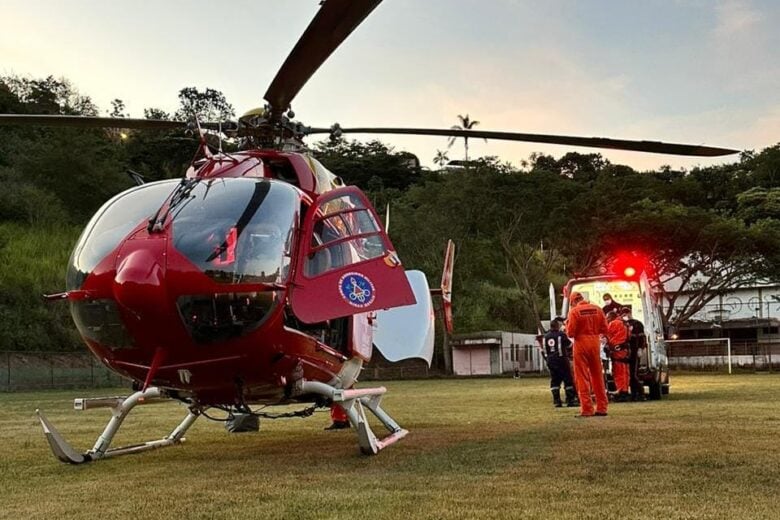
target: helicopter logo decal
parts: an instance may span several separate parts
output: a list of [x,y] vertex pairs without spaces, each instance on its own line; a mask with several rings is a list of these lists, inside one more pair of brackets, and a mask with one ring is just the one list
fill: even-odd
[[342,297],[349,305],[359,308],[363,308],[373,304],[375,297],[375,291],[374,284],[365,276],[356,272],[347,272],[339,280],[339,290]]

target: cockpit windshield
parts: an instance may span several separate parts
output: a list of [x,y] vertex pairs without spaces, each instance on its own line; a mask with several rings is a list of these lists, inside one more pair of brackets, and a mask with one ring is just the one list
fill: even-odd
[[174,212],[172,223],[173,246],[218,283],[283,283],[289,274],[291,242],[300,204],[299,196],[295,188],[287,184],[265,179],[227,178],[201,182],[191,190],[188,200],[182,203]]

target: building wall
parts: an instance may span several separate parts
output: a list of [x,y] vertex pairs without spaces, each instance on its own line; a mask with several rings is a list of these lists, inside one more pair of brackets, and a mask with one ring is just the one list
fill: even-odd
[[503,332],[501,339],[501,373],[508,373],[512,372],[516,369],[522,372],[532,372],[539,371],[544,363],[536,341],[536,335],[525,333]]
[[[780,285],[774,284],[769,284],[736,289],[726,294],[716,297],[694,315],[690,321],[706,323],[719,323],[736,320],[761,319],[780,319]],[[679,296],[675,306],[681,308],[689,298],[684,294]]]
[[482,347],[458,348],[453,349],[453,368],[455,375],[491,375],[491,349],[488,345]]
[[522,372],[537,372],[541,370],[543,365],[543,359],[536,343],[536,334],[499,331],[485,331],[455,336],[451,342],[453,349],[453,370],[456,375],[497,375],[509,373],[513,373],[516,369]]

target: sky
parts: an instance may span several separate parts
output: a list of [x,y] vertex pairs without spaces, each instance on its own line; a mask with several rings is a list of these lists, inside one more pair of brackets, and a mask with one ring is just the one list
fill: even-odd
[[[780,11],[780,2],[767,0],[384,0],[310,80],[292,104],[297,117],[309,126],[411,126],[447,128],[457,123],[458,113],[480,121],[478,129],[668,141],[757,150],[780,142]],[[40,78],[50,75],[66,78],[107,112],[113,98],[123,99],[131,116],[141,118],[145,107],[157,107],[173,113],[178,105],[177,94],[182,87],[213,88],[222,91],[240,114],[263,103],[262,96],[274,75],[318,9],[319,0],[237,0],[221,3],[197,0],[110,2],[102,0],[0,0],[0,74]],[[470,139],[470,157],[490,155],[517,165],[534,151],[560,156],[569,151],[591,152],[595,149]],[[604,150],[600,152],[611,161],[643,170],[667,165],[681,169],[733,161],[737,158],[711,159]],[[386,144],[415,154],[429,167],[437,150],[447,150],[447,137],[378,136]],[[462,139],[447,152],[450,159],[463,159]],[[376,136],[353,136],[365,140]]]

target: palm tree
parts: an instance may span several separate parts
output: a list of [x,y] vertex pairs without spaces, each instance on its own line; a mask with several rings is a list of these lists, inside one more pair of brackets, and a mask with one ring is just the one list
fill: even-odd
[[[456,130],[470,130],[474,127],[478,125],[480,122],[476,120],[471,120],[468,114],[464,115],[457,115],[457,116],[461,124],[452,126],[451,129]],[[468,163],[468,137],[464,135],[465,158],[465,162]],[[456,136],[449,137],[448,148],[453,145],[457,138]]]
[[434,164],[437,164],[441,169],[449,162],[449,158],[446,151],[438,150],[437,148],[436,154],[433,160]]

